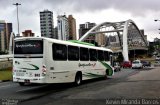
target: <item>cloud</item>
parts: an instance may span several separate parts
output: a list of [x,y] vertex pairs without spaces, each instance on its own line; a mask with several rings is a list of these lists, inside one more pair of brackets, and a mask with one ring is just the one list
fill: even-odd
[[63,13],[69,14],[73,14],[73,16],[75,16],[77,21],[77,25],[81,24],[81,23],[89,21],[97,23],[99,22],[106,21],[121,21],[129,19],[132,19],[140,28],[144,28],[144,29],[146,33],[150,33],[157,34],[157,33],[158,32],[153,30],[158,28],[159,23],[155,23],[153,20],[159,18],[160,14],[160,8],[159,3],[160,5],[160,0],[0,0],[0,11],[1,15],[0,16],[0,20],[5,20],[8,22],[12,22],[14,31],[16,32],[17,28],[16,11],[16,7],[12,4],[17,2],[21,4],[19,7],[19,11],[20,25],[21,30],[19,31],[23,31],[26,29],[31,29],[36,33],[40,33],[39,14],[39,12],[44,10],[45,9],[49,9],[47,10],[53,11],[54,17],[54,21],[56,24],[56,18],[57,14],[65,14]]
[[159,7],[160,1],[158,0],[84,0],[86,1],[82,0],[34,0],[30,1],[26,0],[1,0],[0,10],[2,11],[2,10],[12,6],[13,7],[12,3],[18,2],[22,4],[20,7],[22,13],[28,14],[34,11],[46,9],[48,9],[56,11],[73,12],[82,12],[86,11],[90,12],[106,10],[106,9],[110,9],[114,8],[116,10],[120,12],[130,12],[133,16],[137,16],[146,14],[148,12],[146,11],[151,11],[156,12],[160,10],[160,5]]

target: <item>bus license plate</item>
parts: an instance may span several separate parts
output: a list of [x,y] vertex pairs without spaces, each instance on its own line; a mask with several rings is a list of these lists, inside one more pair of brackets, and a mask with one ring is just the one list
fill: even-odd
[[24,73],[22,72],[18,72],[17,71],[16,76],[24,76]]

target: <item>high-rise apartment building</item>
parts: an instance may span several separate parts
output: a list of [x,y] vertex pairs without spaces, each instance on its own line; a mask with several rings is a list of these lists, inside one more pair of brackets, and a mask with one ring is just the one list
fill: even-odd
[[76,22],[75,18],[71,15],[68,16],[69,32],[69,40],[76,40],[77,39],[76,32]]
[[23,37],[34,37],[35,34],[31,32],[33,31],[31,30],[24,30],[26,31],[22,32]]
[[0,20],[0,52],[7,52],[9,48],[9,43],[10,35],[12,31],[12,23],[7,23],[3,20]]
[[57,25],[54,29],[54,39],[58,39],[58,28]]
[[60,15],[56,18],[59,18],[57,20],[58,34],[58,39],[61,40],[68,40],[69,38],[69,29],[68,20],[66,16],[67,15]]
[[53,16],[53,12],[52,12],[48,10],[43,10],[45,11],[40,12],[40,24],[41,32],[41,36],[45,37],[54,38],[54,27]]
[[[86,22],[85,24],[80,24],[79,29],[79,38],[80,38],[87,32],[97,24],[95,23]],[[91,43],[93,43],[95,40],[95,34],[91,35],[84,41]]]

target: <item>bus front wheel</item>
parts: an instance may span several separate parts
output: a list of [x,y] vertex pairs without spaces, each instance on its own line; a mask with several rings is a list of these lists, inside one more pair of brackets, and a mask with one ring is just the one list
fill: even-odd
[[75,82],[74,82],[76,86],[77,86],[81,85],[82,81],[82,73],[78,72],[75,77]]

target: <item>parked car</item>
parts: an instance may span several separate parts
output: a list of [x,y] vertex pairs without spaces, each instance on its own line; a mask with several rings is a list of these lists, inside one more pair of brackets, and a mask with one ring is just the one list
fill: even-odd
[[151,62],[147,61],[141,61],[141,62],[143,65],[143,67],[150,67],[151,66]]
[[131,68],[132,66],[132,65],[131,61],[125,61],[122,63],[122,67],[125,68]]
[[155,61],[154,64],[155,67],[160,66],[160,61]]
[[118,62],[114,62],[113,68],[114,66],[114,71],[120,71],[121,69],[120,63]]
[[160,56],[158,56],[160,55],[156,56],[155,60],[158,61],[160,61]]
[[132,63],[132,69],[137,68],[143,68],[143,65],[140,60],[134,60]]

